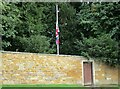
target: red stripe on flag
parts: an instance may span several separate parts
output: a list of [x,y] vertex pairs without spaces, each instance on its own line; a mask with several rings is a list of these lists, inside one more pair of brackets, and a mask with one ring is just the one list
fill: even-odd
[[61,43],[59,41],[59,29],[57,24],[56,27],[56,44],[57,44]]

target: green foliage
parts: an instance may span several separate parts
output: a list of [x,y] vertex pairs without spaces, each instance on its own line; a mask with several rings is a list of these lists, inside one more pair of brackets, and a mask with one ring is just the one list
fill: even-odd
[[77,30],[77,22],[76,17],[75,13],[76,15],[76,10],[71,5],[67,3],[64,3],[59,5],[60,9],[60,12],[59,15],[60,13],[59,20],[60,25],[59,23],[60,29],[60,52],[63,54],[74,54],[76,53],[74,49],[74,40],[80,36],[77,34],[80,34],[76,32]]
[[44,8],[43,9],[42,4],[38,5],[37,3],[30,3],[26,2],[28,3],[20,3],[16,4],[17,8],[18,6],[20,11],[20,15],[19,20],[20,18],[21,22],[20,24],[16,26],[16,29],[18,33],[15,35],[20,36],[31,37],[29,36],[34,35],[41,34],[44,30],[44,24],[42,24],[42,17],[44,16],[43,12]]
[[25,38],[24,36],[24,38],[20,38],[20,41],[22,45],[25,52],[30,52],[43,53],[50,53],[54,52],[54,49],[50,48],[50,46],[49,39],[47,37],[38,35],[34,35],[36,36],[30,36],[29,38]]
[[94,58],[94,57],[100,59],[98,58],[102,59],[99,61],[102,61],[112,66],[116,64],[117,64],[118,60],[117,61],[118,55],[118,42],[114,41],[116,40],[111,39],[111,36],[108,34],[102,34],[95,38],[91,37],[89,38],[85,38],[81,41],[78,41],[76,42],[79,47],[79,51],[82,53],[80,54],[89,58],[91,57]]
[[[25,38],[27,39],[34,35],[40,35],[45,36],[44,32],[48,33],[44,30],[46,30],[46,24],[42,22],[44,21],[43,19],[45,14],[43,13],[45,9],[44,2],[43,4],[41,3],[32,3],[28,2],[24,3],[23,2],[15,3],[9,3],[3,2],[4,9],[3,7],[2,10],[2,33],[3,45],[2,45],[4,50],[21,51],[25,51],[24,48],[25,47],[20,45],[22,45],[20,41],[20,38]],[[34,51],[36,50],[32,51],[30,49],[30,52],[40,52],[38,51]],[[52,47],[54,46],[50,44],[51,48]],[[47,51],[50,52],[51,54],[51,51]],[[50,41],[50,38],[49,39]],[[27,43],[26,44],[27,46]],[[28,49],[27,50],[28,52]]]
[[118,37],[120,33],[119,29],[120,27],[118,24],[120,23],[120,15],[117,14],[120,12],[120,5],[117,3],[92,3],[86,4],[88,3],[84,3],[80,6],[80,10],[81,9],[77,15],[79,26],[79,27],[83,28],[78,31],[82,30],[80,35],[82,39],[80,39],[78,38],[75,43],[76,43],[76,49],[79,51],[80,55],[84,55],[85,56],[89,59],[90,57],[94,57],[98,58],[102,61],[112,66],[119,64],[118,59],[119,58],[118,54],[119,48],[118,46],[120,42],[118,39]]
[[15,30],[15,26],[20,23],[20,21],[18,17],[19,15],[19,11],[17,7],[13,4],[5,3],[7,2],[2,2],[2,6],[1,7],[2,11],[1,18],[2,24],[1,22],[2,26],[1,32],[2,34],[1,33],[3,40],[4,38],[3,42],[3,46],[2,44],[3,49],[9,46],[11,46],[10,40],[16,37],[16,35],[14,35],[18,32]]

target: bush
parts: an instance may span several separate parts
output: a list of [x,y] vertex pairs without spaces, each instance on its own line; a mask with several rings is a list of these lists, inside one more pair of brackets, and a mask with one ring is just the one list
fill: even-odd
[[77,48],[79,48],[80,55],[87,57],[89,59],[91,57],[92,57],[100,59],[98,58],[102,59],[99,61],[102,61],[112,66],[116,66],[115,65],[119,64],[117,58],[118,60],[118,42],[111,38],[111,35],[107,34],[102,34],[95,38],[91,37],[89,38],[85,38],[81,41],[78,41],[77,44]]
[[42,53],[50,53],[54,52],[54,49],[50,48],[50,44],[49,39],[45,36],[36,35],[32,36],[28,37],[30,38],[25,38],[25,37],[20,39],[22,46],[23,44],[24,51],[29,52]]

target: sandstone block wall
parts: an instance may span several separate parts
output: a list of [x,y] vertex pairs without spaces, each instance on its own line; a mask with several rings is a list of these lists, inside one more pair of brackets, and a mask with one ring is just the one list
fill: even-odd
[[[2,84],[82,84],[84,83],[82,69],[82,61],[86,60],[85,58],[78,56],[74,56],[58,55],[60,56],[54,55],[44,54],[30,53],[26,53],[8,52],[2,52]],[[118,69],[111,68],[105,65],[100,63],[94,62],[93,65],[94,65],[93,72],[94,84],[105,84],[103,83],[110,84],[117,84],[118,82]]]
[[2,53],[0,53],[0,85],[2,85]]
[[94,69],[95,73],[95,82],[97,85],[100,84],[98,85],[103,84],[118,84],[118,80],[119,76],[118,71],[120,70],[118,68],[114,68],[106,65],[102,63],[96,62],[95,65]]
[[79,57],[65,56],[47,55],[36,54],[26,53],[4,53],[2,54],[3,62],[3,71],[2,69],[3,77],[3,84],[33,84],[33,83],[37,84],[41,83],[42,84],[52,84],[57,83],[57,84],[61,83],[62,84],[67,83],[72,84],[81,83],[82,78],[81,65],[80,60],[82,59]]

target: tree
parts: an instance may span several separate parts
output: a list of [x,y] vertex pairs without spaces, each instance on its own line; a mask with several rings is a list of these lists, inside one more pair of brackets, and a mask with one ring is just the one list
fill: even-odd
[[2,48],[5,49],[10,46],[11,46],[11,40],[15,38],[16,36],[17,30],[16,32],[15,27],[18,26],[16,25],[20,23],[19,16],[19,11],[17,7],[16,8],[15,4],[5,3],[7,2],[2,2],[1,5],[2,12],[1,17],[1,21],[2,21],[1,25],[2,25],[1,33],[3,41],[2,44]]
[[23,46],[23,50],[26,52],[30,52],[41,53],[50,53],[54,52],[54,49],[50,48],[50,44],[49,40],[46,36],[34,35],[35,36],[31,36],[28,38],[19,38],[20,40],[21,46]]
[[77,47],[78,47],[81,54],[82,55],[88,58],[88,59],[93,58],[97,58],[101,60],[99,61],[103,61],[103,62],[108,64],[112,66],[116,66],[114,65],[118,64],[118,42],[117,42],[113,39],[112,39],[110,34],[103,34],[99,35],[99,36],[95,38],[91,37],[89,38],[85,38],[81,41],[78,41],[77,43]]
[[83,6],[80,7],[81,9],[79,13],[78,14],[78,18],[79,26],[82,27],[83,30],[81,31],[82,35],[81,33],[82,40],[76,40],[76,46],[79,51],[81,55],[87,56],[88,58],[91,57],[101,58],[101,61],[103,61],[108,64],[114,66],[118,64],[118,49],[119,51],[118,44],[119,44],[118,35],[120,33],[119,30],[120,26],[118,25],[120,22],[119,20],[120,16],[118,14],[120,6],[118,3],[94,3],[86,4],[88,3],[83,3]]
[[73,54],[75,55],[74,45],[74,41],[76,38],[77,36],[78,38],[77,28],[76,11],[73,6],[70,5],[70,3],[63,3],[59,5],[60,10],[59,15],[59,20],[60,34],[60,53],[63,54],[69,54],[69,55]]
[[[48,36],[45,33],[48,33],[44,30],[46,30],[46,23],[43,23],[44,20],[43,19],[45,16],[44,11],[46,8],[47,7],[43,5],[47,5],[43,3],[36,3],[26,2],[22,3],[24,2],[9,3],[3,2],[3,4],[4,8],[2,9],[3,13],[2,14],[2,18],[3,22],[2,23],[3,29],[2,33],[3,45],[2,45],[4,50],[19,51],[25,51],[24,47],[22,46],[21,41],[22,40],[26,41],[25,43],[24,41],[24,45],[26,43],[28,46],[27,42],[29,41],[25,40],[24,39],[24,38],[28,39],[32,37],[33,36],[37,36],[38,38],[38,34],[40,37],[44,36]],[[50,44],[50,48],[53,48],[53,45]],[[33,51],[30,50],[30,52],[36,52],[35,50]],[[49,39],[50,41],[50,38],[48,37]],[[46,46],[49,48],[47,45]],[[35,38],[34,40],[36,40]],[[46,40],[45,38],[44,40]],[[49,52],[51,52],[50,50]]]

